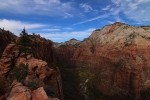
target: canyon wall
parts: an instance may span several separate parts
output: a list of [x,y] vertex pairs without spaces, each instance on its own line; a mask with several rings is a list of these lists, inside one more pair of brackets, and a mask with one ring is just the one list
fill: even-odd
[[141,27],[131,26],[123,23],[117,22],[116,23],[106,26],[101,29],[96,30],[87,38],[83,41],[79,43],[72,45],[64,45],[60,46],[57,48],[59,56],[61,54],[64,60],[65,59],[70,63],[70,67],[77,71],[78,71],[79,68],[87,68],[94,73],[95,73],[96,79],[95,83],[94,83],[96,87],[94,88],[98,89],[100,97],[103,100],[110,100],[111,98],[115,98],[112,100],[149,100],[149,92],[146,93],[145,91],[149,91],[150,85],[149,83],[150,79],[150,66],[149,68],[150,62],[150,51],[149,53],[150,45],[150,27],[148,26],[143,26]]

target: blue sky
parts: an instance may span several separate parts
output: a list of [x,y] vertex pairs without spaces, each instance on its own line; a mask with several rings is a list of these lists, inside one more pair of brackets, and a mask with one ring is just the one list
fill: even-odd
[[0,7],[0,28],[4,28],[11,31],[17,35],[20,33],[24,26],[25,26],[28,32],[31,33],[36,33],[48,39],[50,39],[56,42],[61,42],[74,38],[81,40],[89,36],[93,30],[100,28],[101,28],[105,25],[111,24],[117,21],[126,23],[132,25],[150,25],[150,0],[1,0]]

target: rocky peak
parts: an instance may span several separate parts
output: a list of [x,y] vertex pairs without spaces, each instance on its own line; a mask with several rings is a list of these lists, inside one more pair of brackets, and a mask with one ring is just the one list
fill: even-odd
[[144,27],[144,28],[142,27],[130,26],[124,23],[123,23],[118,22],[114,23],[110,25],[103,27],[102,29],[96,30],[90,35],[92,36],[89,36],[88,40],[91,40],[95,42],[101,43],[102,45],[109,44],[114,44],[114,45],[118,44],[122,44],[123,47],[123,43],[125,46],[126,44],[126,42],[130,42],[128,43],[127,44],[133,44],[131,43],[138,44],[143,41],[148,40],[149,40],[150,35],[150,31],[148,31],[148,27]]
[[63,43],[54,43],[54,47],[56,48],[59,47],[63,45],[68,46],[73,46],[80,42],[79,40],[72,38],[74,39],[70,39],[70,40]]
[[64,45],[74,45],[80,42],[79,40],[72,38],[74,39],[70,39],[70,40],[65,42]]
[[119,26],[124,25],[128,25],[126,23],[120,22],[116,22],[110,25],[121,25]]

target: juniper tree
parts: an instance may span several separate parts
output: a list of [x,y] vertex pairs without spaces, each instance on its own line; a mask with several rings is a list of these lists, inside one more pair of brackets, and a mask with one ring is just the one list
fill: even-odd
[[31,40],[28,34],[25,29],[25,27],[22,32],[20,34],[20,38],[18,44],[19,44],[19,48],[22,53],[25,53],[25,56],[30,50],[31,44]]

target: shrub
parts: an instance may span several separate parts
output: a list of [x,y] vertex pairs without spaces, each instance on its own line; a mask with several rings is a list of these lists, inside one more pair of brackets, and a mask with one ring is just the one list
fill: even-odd
[[6,91],[5,86],[5,82],[4,81],[0,79],[0,95],[3,95]]
[[141,99],[144,100],[150,100],[150,89],[146,90],[141,92]]
[[130,35],[126,37],[125,42],[124,41],[125,46],[127,46],[131,45],[134,40],[135,36],[136,37],[135,33],[134,33],[130,34]]
[[55,93],[54,92],[50,86],[45,86],[44,89],[47,95],[53,98],[55,97]]
[[9,73],[9,79],[11,80],[15,80],[15,79],[20,82],[24,82],[23,81],[26,77],[28,74],[28,67],[26,65],[22,64],[20,64],[18,68],[16,67],[13,68]]
[[32,90],[34,90],[40,87],[42,84],[43,83],[39,78],[35,77],[31,80],[31,81],[26,84],[26,86],[30,88]]
[[81,82],[85,82],[86,80],[87,79],[92,80],[94,77],[94,73],[92,73],[90,69],[86,68],[82,68],[84,69],[81,69],[78,71],[79,79]]
[[86,98],[90,99],[91,100],[99,100],[100,96],[101,98],[100,92],[97,88],[97,84],[99,80],[100,81],[98,77],[98,74],[95,70],[94,72],[89,68],[81,68],[78,72],[80,83],[80,89],[82,90],[80,90],[85,97]]

